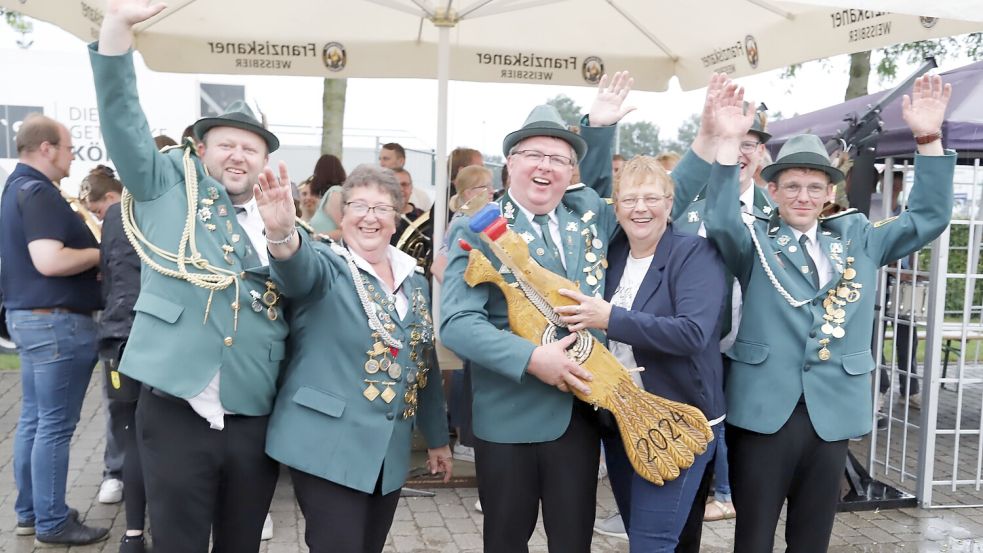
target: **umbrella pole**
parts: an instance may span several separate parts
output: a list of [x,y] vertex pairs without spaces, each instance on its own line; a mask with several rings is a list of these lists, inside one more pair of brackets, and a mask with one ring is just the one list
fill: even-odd
[[[447,165],[448,85],[450,54],[449,49],[449,37],[450,27],[440,25],[438,29],[439,36],[437,65],[438,91],[436,166],[434,187],[435,195],[433,222],[433,249],[436,254],[438,248],[438,244],[442,244],[447,222],[447,207],[448,169]],[[433,278],[432,287],[432,309],[435,335],[439,335],[440,307],[439,301],[440,293],[440,284]]]

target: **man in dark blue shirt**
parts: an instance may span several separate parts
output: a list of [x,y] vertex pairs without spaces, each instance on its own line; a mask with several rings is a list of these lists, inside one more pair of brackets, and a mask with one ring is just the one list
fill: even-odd
[[78,520],[78,512],[66,506],[65,497],[70,442],[78,421],[83,399],[97,356],[96,326],[91,314],[102,306],[97,272],[99,252],[97,240],[63,198],[56,182],[68,176],[73,156],[71,136],[64,125],[36,113],[24,120],[15,138],[20,162],[8,179],[0,205],[0,281],[7,310],[7,327],[20,352],[22,379],[22,407],[15,438],[14,473],[18,493],[15,505],[17,517],[16,535],[36,535],[37,542],[76,545],[97,542],[108,537],[108,529],[88,527]]

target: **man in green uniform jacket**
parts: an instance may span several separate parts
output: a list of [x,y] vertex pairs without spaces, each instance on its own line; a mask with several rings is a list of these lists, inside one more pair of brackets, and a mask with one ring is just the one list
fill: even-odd
[[918,143],[914,183],[907,210],[895,218],[872,224],[861,213],[850,211],[819,219],[824,203],[833,199],[834,186],[844,175],[832,166],[819,137],[804,134],[791,138],[780,151],[777,160],[761,172],[778,207],[767,217],[741,213],[737,205],[738,148],[752,120],[740,104],[718,106],[717,119],[720,141],[708,188],[707,233],[744,289],[744,321],[728,354],[732,361],[727,382],[727,437],[734,502],[738,512],[735,545],[737,553],[771,551],[781,506],[788,499],[786,541],[791,552],[826,552],[833,523],[849,438],[871,432],[872,408],[871,372],[876,365],[870,349],[878,268],[923,247],[945,229],[951,217],[955,153],[943,151],[940,131],[951,88],[935,76],[916,80],[911,99],[905,98],[902,112]]
[[214,118],[201,119],[194,126],[200,144],[158,153],[139,103],[132,59],[132,26],[159,13],[163,7],[136,0],[111,2],[103,20],[99,42],[90,46],[102,131],[107,147],[130,197],[122,203],[124,222],[144,263],[134,323],[120,371],[144,383],[136,415],[155,549],[175,553],[207,551],[210,534],[216,552],[240,553],[258,551],[262,526],[275,486],[279,466],[264,453],[268,415],[272,409],[287,330],[279,294],[268,274],[265,237],[252,191],[258,175],[279,143],[246,109]]

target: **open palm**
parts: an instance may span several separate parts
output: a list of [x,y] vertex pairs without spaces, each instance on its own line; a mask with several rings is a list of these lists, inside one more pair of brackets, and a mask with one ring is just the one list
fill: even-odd
[[902,116],[915,136],[926,135],[940,131],[948,102],[951,96],[951,84],[943,84],[942,77],[935,75],[925,75],[915,80],[911,96],[905,95],[902,102]]
[[107,12],[113,15],[120,20],[131,26],[149,19],[153,17],[166,8],[166,4],[159,2],[152,2],[149,0],[108,0],[107,7]]
[[271,168],[267,167],[258,177],[259,184],[254,187],[254,193],[259,211],[268,235],[275,239],[279,239],[289,233],[295,224],[295,209],[286,165],[282,160],[279,164],[279,177],[276,176]]
[[739,139],[744,136],[753,122],[754,114],[753,103],[744,103],[744,89],[733,83],[729,83],[713,98],[714,110],[714,123],[718,136],[724,138]]

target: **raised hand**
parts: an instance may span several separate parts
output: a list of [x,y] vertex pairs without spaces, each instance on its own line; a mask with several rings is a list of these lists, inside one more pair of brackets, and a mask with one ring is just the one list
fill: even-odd
[[151,0],[108,0],[107,5],[106,16],[114,18],[120,22],[125,23],[128,28],[147,20],[159,14],[162,10],[166,8],[166,3],[158,2],[151,3]]
[[700,126],[693,142],[690,146],[692,152],[705,161],[712,162],[717,152],[717,128],[714,111],[716,99],[730,82],[725,73],[713,73],[708,84],[704,105],[700,119]]
[[124,54],[133,46],[133,37],[132,26],[147,20],[158,14],[165,8],[166,4],[158,2],[152,3],[148,0],[108,0],[106,10],[100,30],[98,52],[103,55],[112,56]]
[[911,96],[904,95],[902,102],[902,114],[903,118],[916,137],[928,135],[941,131],[946,108],[951,96],[951,84],[944,84],[940,76],[936,75],[925,75],[915,80]]
[[259,211],[264,223],[268,240],[281,240],[294,231],[295,221],[295,209],[286,164],[281,161],[278,167],[280,177],[276,176],[271,168],[267,167],[258,177],[259,184],[254,186],[254,193]]
[[722,140],[741,140],[752,125],[755,115],[754,103],[750,101],[744,102],[744,89],[733,82],[728,82],[713,99],[713,122],[716,136]]
[[592,104],[589,114],[589,121],[591,125],[596,127],[613,125],[619,122],[622,118],[636,108],[632,106],[625,106],[624,102],[633,84],[633,80],[627,71],[623,72],[616,72],[611,80],[607,75],[603,75],[598,85],[598,92]]
[[716,100],[721,93],[731,82],[725,73],[713,73],[707,87],[707,91],[703,108],[701,113],[700,124],[697,135],[712,138],[716,136],[717,129],[715,123],[715,106]]

